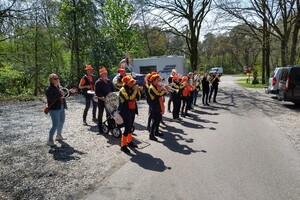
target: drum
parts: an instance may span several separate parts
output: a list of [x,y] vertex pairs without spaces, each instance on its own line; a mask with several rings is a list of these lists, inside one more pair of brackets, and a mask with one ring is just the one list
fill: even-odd
[[110,92],[105,98],[105,106],[106,110],[110,113],[112,113],[118,109],[119,103],[119,97],[117,92]]

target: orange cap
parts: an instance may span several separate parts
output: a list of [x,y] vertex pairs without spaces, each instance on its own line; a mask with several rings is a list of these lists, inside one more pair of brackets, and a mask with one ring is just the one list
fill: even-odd
[[85,70],[93,70],[94,69],[91,65],[87,65],[85,68]]
[[187,76],[183,76],[181,82],[184,82],[188,80]]
[[131,77],[129,76],[124,76],[122,79],[122,83],[125,84],[127,84],[129,81],[130,83]]
[[135,79],[131,77],[131,78],[128,82],[128,83],[132,83],[135,84],[136,82],[136,80]]
[[178,80],[179,78],[179,76],[178,75],[174,75],[172,79],[173,80]]
[[158,73],[154,71],[150,73],[152,74],[150,75],[154,75]]
[[155,74],[151,76],[150,81],[152,82],[156,80],[156,79],[161,77],[160,76],[159,74]]
[[107,73],[107,71],[105,67],[101,67],[103,68],[99,69],[99,74],[101,75],[103,73]]
[[119,68],[118,71],[118,73],[126,72],[127,71],[123,68]]
[[148,80],[149,82],[152,75],[151,73],[148,73],[145,78],[146,78],[147,82]]

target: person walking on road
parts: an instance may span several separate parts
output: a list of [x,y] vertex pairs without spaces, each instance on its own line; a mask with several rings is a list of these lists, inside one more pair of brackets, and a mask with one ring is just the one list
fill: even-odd
[[203,95],[202,97],[202,101],[203,105],[207,105],[209,106],[208,100],[209,92],[209,84],[208,77],[208,73],[205,73],[205,74],[201,82],[202,86]]
[[215,72],[211,78],[210,82],[211,84],[209,99],[209,102],[211,102],[211,98],[213,93],[214,93],[213,100],[214,103],[217,103],[216,98],[218,91],[218,87],[220,80],[220,79],[217,72]]
[[65,109],[67,109],[67,105],[64,97],[64,93],[60,88],[60,84],[58,75],[54,74],[50,74],[49,79],[50,84],[47,87],[45,93],[46,91],[47,102],[49,110],[49,113],[51,117],[52,122],[52,126],[49,132],[49,138],[47,144],[47,145],[51,146],[55,146],[54,140],[53,139],[55,132],[57,133],[56,138],[55,140],[60,141],[66,139],[62,137],[62,131],[65,120]]
[[[96,81],[95,86],[95,93],[98,98],[98,122],[99,134],[103,134],[103,128],[102,124],[103,120],[103,114],[105,107],[105,97],[111,92],[115,92],[114,87],[112,83],[108,78],[108,76],[107,71],[105,67],[103,67],[99,70],[100,78]],[[109,117],[109,113],[107,111],[106,114],[107,118]],[[110,123],[110,119],[108,122]],[[111,128],[110,124],[109,125]]]
[[86,73],[81,79],[78,87],[82,90],[82,93],[85,98],[85,108],[83,114],[83,124],[86,125],[87,125],[86,119],[87,117],[88,111],[90,107],[91,101],[93,106],[92,119],[93,122],[97,123],[96,113],[97,109],[97,101],[96,103],[93,99],[93,94],[87,94],[88,90],[93,90],[94,88],[94,84],[96,80],[96,76],[94,75],[93,74],[93,68],[90,64],[85,67]]

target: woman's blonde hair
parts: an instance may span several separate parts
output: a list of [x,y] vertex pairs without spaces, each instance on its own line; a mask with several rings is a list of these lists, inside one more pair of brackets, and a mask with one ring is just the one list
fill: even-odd
[[[54,73],[53,73],[49,75],[49,82],[51,83],[53,77],[58,77],[58,75]],[[60,86],[60,82],[58,82],[58,86]]]

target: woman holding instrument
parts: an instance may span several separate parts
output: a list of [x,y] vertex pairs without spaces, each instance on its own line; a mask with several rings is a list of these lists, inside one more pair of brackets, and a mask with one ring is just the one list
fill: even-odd
[[54,140],[53,139],[55,132],[57,133],[56,138],[55,140],[60,141],[64,139],[62,136],[62,131],[65,120],[65,110],[67,107],[66,102],[64,97],[64,93],[60,88],[60,84],[59,80],[58,75],[54,74],[50,74],[49,79],[50,83],[46,89],[47,104],[48,104],[49,109],[49,113],[51,117],[52,122],[52,126],[49,132],[49,138],[47,144],[47,145],[51,146],[55,146]]
[[182,79],[182,84],[186,84],[186,85],[183,90],[182,92],[183,106],[182,104],[181,115],[182,117],[189,116],[187,112],[188,112],[190,101],[191,103],[191,98],[192,98],[191,94],[195,89],[196,88],[188,83],[188,79],[185,75]]
[[126,153],[130,153],[129,149],[126,147],[137,148],[137,145],[133,143],[132,138],[132,129],[135,117],[135,114],[137,114],[137,105],[136,101],[139,100],[139,99],[141,95],[139,86],[135,85],[136,81],[136,80],[129,76],[125,76],[122,78],[123,86],[119,92],[119,103],[120,101],[119,108],[120,114],[122,117],[124,121],[125,129],[121,139],[121,151],[125,152]]
[[179,121],[181,120],[179,116],[180,109],[181,105],[181,96],[182,96],[180,91],[184,88],[185,85],[181,84],[180,84],[179,80],[179,76],[178,75],[174,75],[172,79],[173,81],[172,87],[174,90],[175,91],[171,92],[171,96],[173,100],[173,108],[172,112],[173,116],[173,121]]

